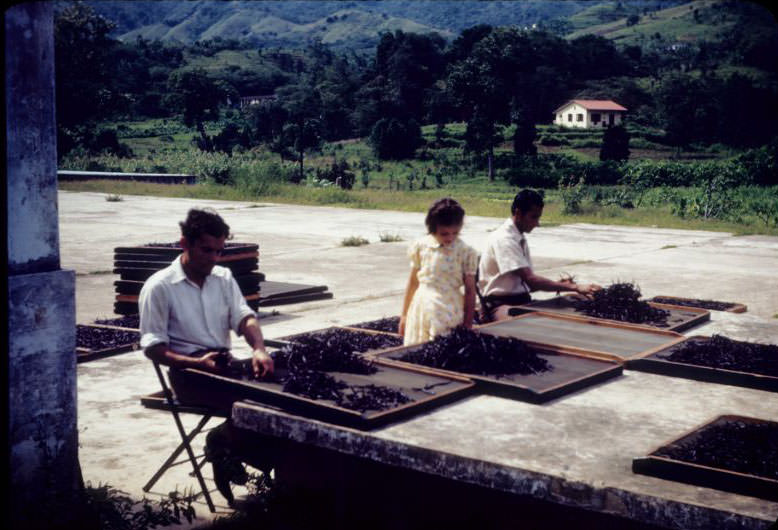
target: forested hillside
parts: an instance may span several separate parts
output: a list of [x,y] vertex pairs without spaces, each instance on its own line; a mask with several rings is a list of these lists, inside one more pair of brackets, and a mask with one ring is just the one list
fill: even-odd
[[[608,200],[622,206],[641,204],[640,193],[657,187],[702,186],[700,201],[681,195],[657,195],[658,204],[671,205],[683,215],[723,215],[729,197],[715,208],[699,206],[735,186],[775,186],[778,182],[778,26],[771,14],[756,3],[712,0],[688,3],[646,2],[641,10],[633,2],[563,2],[568,17],[551,11],[552,2],[521,2],[526,21],[547,17],[530,25],[476,24],[457,31],[458,15],[446,17],[432,1],[426,17],[404,18],[405,29],[379,32],[374,46],[368,33],[360,33],[358,47],[334,46],[323,35],[351,37],[352,22],[375,29],[383,21],[398,21],[401,8],[426,2],[370,2],[374,10],[364,10],[366,2],[333,2],[340,10],[329,12],[324,3],[296,13],[293,3],[254,3],[256,8],[277,9],[270,17],[247,17],[241,2],[175,2],[150,4],[144,18],[126,18],[123,29],[160,23],[171,31],[192,35],[215,35],[188,43],[144,37],[117,39],[118,25],[84,3],[63,4],[55,21],[58,148],[62,164],[77,167],[191,171],[216,184],[267,190],[265,179],[296,183],[329,182],[350,190],[357,178],[352,170],[357,163],[364,186],[385,179],[390,189],[442,186],[486,175],[488,182],[570,189],[573,199],[590,185],[627,186]],[[625,127],[604,131],[569,130],[551,125],[555,109],[571,99],[614,100],[628,109]],[[322,27],[321,37],[306,40],[304,32],[284,45],[257,44],[256,34],[283,25],[288,36],[304,27]],[[476,2],[474,13],[492,14],[515,3]],[[343,145],[353,145],[360,158],[333,156]],[[778,212],[775,200],[760,204],[759,211]],[[242,38],[240,29],[250,22],[253,38]],[[278,157],[282,166],[267,166],[267,156]],[[737,200],[756,211],[747,193]],[[469,2],[444,2],[466,8]],[[226,20],[219,12],[234,9]],[[218,36],[220,26],[230,38]],[[261,97],[250,105],[246,97]]]

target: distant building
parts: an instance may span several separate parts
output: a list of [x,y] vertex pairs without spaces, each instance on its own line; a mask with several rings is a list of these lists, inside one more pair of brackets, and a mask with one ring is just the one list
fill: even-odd
[[554,124],[565,127],[590,129],[595,128],[604,128],[622,123],[627,109],[611,100],[593,100],[575,99],[569,101],[555,110]]
[[242,109],[248,106],[253,105],[266,105],[273,102],[277,101],[277,95],[264,95],[244,96],[240,98],[240,108]]

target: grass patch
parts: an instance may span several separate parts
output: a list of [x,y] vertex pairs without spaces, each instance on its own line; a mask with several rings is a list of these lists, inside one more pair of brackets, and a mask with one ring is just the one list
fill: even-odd
[[664,246],[663,246],[659,249],[668,249],[677,248],[677,245],[666,245]]
[[356,247],[365,245],[369,244],[369,240],[366,239],[360,236],[351,236],[346,238],[341,241],[341,246],[348,247]]
[[122,196],[117,194],[109,194],[105,196],[105,200],[108,202],[120,202],[124,200]]
[[380,242],[399,242],[405,240],[398,234],[392,234],[388,232],[379,232],[379,238]]

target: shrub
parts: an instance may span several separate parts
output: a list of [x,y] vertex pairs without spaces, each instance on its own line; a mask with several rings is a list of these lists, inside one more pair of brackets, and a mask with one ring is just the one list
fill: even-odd
[[379,240],[382,242],[399,242],[405,240],[398,234],[392,234],[388,232],[379,232]]
[[369,244],[368,240],[360,236],[351,236],[342,240],[341,245],[347,247],[360,246]]

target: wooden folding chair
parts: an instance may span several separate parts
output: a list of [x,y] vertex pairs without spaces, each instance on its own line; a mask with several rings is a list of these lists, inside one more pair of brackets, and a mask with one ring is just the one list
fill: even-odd
[[[201,472],[201,468],[206,463],[205,455],[200,455],[201,461],[195,455],[191,445],[192,440],[201,433],[208,422],[216,413],[207,407],[187,406],[178,402],[167,383],[158,363],[154,360],[153,364],[162,388],[162,394],[165,400],[156,400],[152,403],[148,401],[142,403],[146,406],[163,410],[167,410],[172,414],[182,441],[143,487],[143,492],[148,492],[167,470],[174,466],[185,463],[190,462],[201,489],[203,495],[211,512],[215,512],[215,508]],[[194,428],[187,434],[180,417],[181,412],[200,414],[202,417]],[[188,458],[176,461],[183,450],[187,452]]]

